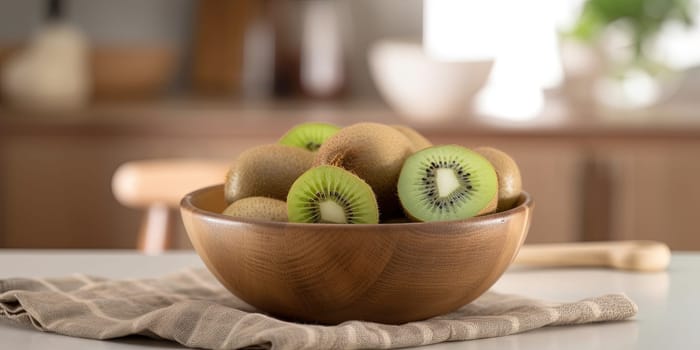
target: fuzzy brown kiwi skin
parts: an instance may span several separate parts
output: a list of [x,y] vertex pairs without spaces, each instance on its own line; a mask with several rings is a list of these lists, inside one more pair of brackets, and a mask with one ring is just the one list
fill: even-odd
[[286,222],[288,221],[287,212],[287,203],[281,200],[265,197],[248,197],[239,200],[229,205],[223,212],[224,215],[228,215],[234,217],[273,221]]
[[404,125],[389,125],[400,132],[409,139],[412,145],[412,150],[414,153],[423,149],[433,146],[431,142],[421,134],[414,129]]
[[514,160],[507,153],[492,147],[483,146],[472,149],[476,152],[480,154],[488,160],[493,166],[496,171],[498,179],[498,200],[497,211],[504,211],[512,208],[519,198],[522,191],[522,182],[519,168]]
[[326,140],[317,152],[314,161],[314,165],[332,165],[340,167],[352,172],[368,183],[375,193],[382,216],[389,216],[402,210],[396,189],[398,178],[405,159],[412,154],[412,144],[401,132],[387,125],[366,122],[352,125],[342,129]]
[[227,174],[225,185],[225,199],[229,204],[243,198],[259,196],[285,200],[289,189],[294,181],[304,172],[312,166],[314,154],[306,149],[278,144],[270,144],[256,147],[243,151]]

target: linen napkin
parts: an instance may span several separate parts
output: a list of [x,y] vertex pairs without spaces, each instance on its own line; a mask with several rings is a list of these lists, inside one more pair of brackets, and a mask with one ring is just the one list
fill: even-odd
[[133,335],[142,335],[176,341],[186,346],[210,349],[235,349],[249,347],[278,349],[349,349],[409,347],[443,342],[503,336],[527,331],[541,327],[621,320],[635,316],[638,307],[628,298],[621,294],[606,295],[569,303],[552,303],[511,295],[488,292],[475,301],[451,313],[423,321],[397,325],[388,325],[369,322],[351,321],[334,326],[311,325],[287,322],[261,313],[235,297],[222,287],[209,272],[203,269],[188,269],[161,278],[145,279],[113,280],[77,274],[60,278],[19,278],[0,280],[0,316],[37,329],[72,336],[97,339],[107,339]]

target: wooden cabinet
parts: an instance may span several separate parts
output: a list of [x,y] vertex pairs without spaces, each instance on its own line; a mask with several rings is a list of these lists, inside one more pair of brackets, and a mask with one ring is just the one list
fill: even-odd
[[621,146],[598,156],[609,163],[613,182],[612,207],[612,215],[610,235],[613,239],[652,239],[666,241],[673,249],[686,250],[700,250],[700,158],[700,142],[679,142],[675,143],[662,143],[651,145]]
[[[142,215],[140,211],[126,208],[117,203],[111,192],[111,177],[120,164],[130,160],[168,157],[190,157],[232,159],[243,150],[257,144],[275,141],[261,137],[238,137],[233,140],[223,138],[190,140],[177,137],[130,137],[116,136],[96,137],[90,136],[72,137],[52,136],[48,137],[14,136],[0,139],[0,247],[17,248],[134,248]],[[178,217],[176,246],[185,247],[189,245]]]
[[[383,109],[360,110],[341,108],[300,110],[288,109],[238,110],[176,107],[169,111],[147,109],[139,112],[100,113],[69,120],[0,115],[0,247],[25,248],[135,248],[142,213],[119,205],[111,194],[111,175],[120,164],[129,160],[168,157],[233,158],[244,149],[260,144],[273,142],[292,125],[309,120],[322,120],[343,125],[365,120],[397,124],[401,119]],[[417,128],[435,143],[454,143],[468,146],[491,145],[502,149],[512,155],[520,165],[525,189],[533,195],[536,204],[528,243],[610,239],[653,239],[668,242],[673,249],[700,250],[700,231],[697,224],[700,193],[700,127],[697,123],[671,125],[664,128],[616,125],[612,128],[594,123],[543,128],[536,125],[526,128],[494,127],[469,120],[464,122]],[[182,225],[178,222],[176,246],[189,247]]]
[[[533,213],[533,219],[527,241],[531,243],[548,242],[564,242],[581,240],[582,235],[580,214],[582,205],[580,189],[582,164],[583,160],[582,155],[575,147],[566,144],[556,145],[534,142],[530,145],[505,145],[501,147],[514,157],[519,164],[525,190],[530,192],[535,200],[536,207]],[[492,144],[498,147],[499,143],[495,140]]]

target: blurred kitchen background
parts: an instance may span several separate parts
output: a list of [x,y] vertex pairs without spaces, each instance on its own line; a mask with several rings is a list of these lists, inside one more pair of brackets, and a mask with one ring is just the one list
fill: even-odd
[[[122,163],[141,159],[178,158],[233,159],[245,148],[275,141],[291,126],[304,121],[323,121],[345,126],[364,120],[413,126],[436,144],[491,145],[509,152],[520,165],[525,189],[533,195],[537,205],[528,243],[618,239],[651,239],[663,241],[678,250],[700,250],[698,222],[700,184],[700,2],[693,0],[460,0],[149,0],[68,0],[62,1],[0,0],[0,248],[136,248],[145,210],[119,204],[111,190],[112,175]],[[173,209],[174,248],[189,248],[189,242]]]

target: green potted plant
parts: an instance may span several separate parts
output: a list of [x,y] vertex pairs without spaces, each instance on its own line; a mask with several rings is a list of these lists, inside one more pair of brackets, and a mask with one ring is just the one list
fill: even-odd
[[564,40],[574,40],[594,48],[601,57],[603,76],[595,86],[595,95],[600,102],[618,107],[646,107],[658,101],[662,95],[661,84],[673,76],[673,71],[652,53],[652,49],[655,41],[666,24],[673,22],[679,22],[687,26],[693,25],[693,0],[587,0],[584,4],[577,20],[571,30],[564,34]]

